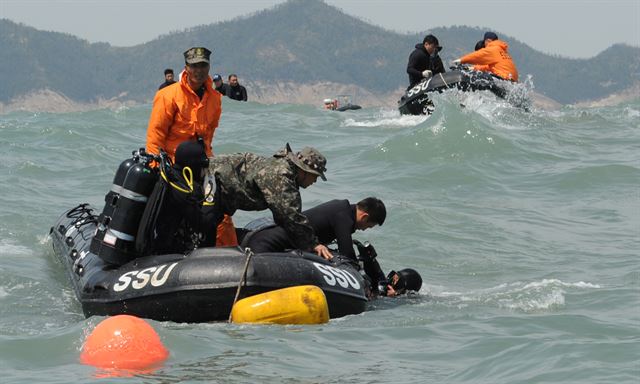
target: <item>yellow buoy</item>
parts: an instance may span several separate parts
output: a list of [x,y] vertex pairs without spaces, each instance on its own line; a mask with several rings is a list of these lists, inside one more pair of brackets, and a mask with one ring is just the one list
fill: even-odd
[[240,300],[234,305],[231,315],[233,323],[263,323],[286,324],[319,324],[328,322],[329,318],[328,307],[324,293],[318,286],[305,285],[285,288],[256,295]]

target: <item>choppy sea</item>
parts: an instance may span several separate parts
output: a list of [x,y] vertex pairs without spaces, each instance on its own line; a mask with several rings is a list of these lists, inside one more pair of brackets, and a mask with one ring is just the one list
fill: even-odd
[[[328,158],[328,182],[321,181],[302,192],[304,209],[331,199],[357,200],[374,195],[385,201],[389,215],[384,225],[355,235],[375,245],[384,271],[412,266],[422,273],[425,283],[417,296],[372,301],[366,312],[315,326],[271,326],[151,322],[171,355],[159,370],[127,378],[101,378],[99,382],[204,383],[639,383],[640,372],[640,100],[613,107],[523,111],[488,94],[459,94],[454,92],[436,96],[437,111],[429,118],[400,116],[396,110],[373,108],[338,113],[301,105],[240,103],[225,98],[221,121],[214,140],[214,153],[253,152],[269,156],[289,142],[295,150],[308,145],[316,147]],[[16,112],[0,116],[0,370],[3,383],[63,383],[96,381],[96,369],[78,363],[84,338],[103,317],[85,318],[61,263],[54,255],[48,231],[62,211],[84,201],[101,208],[118,164],[143,144],[151,105],[63,114]],[[238,226],[267,213],[240,213],[234,218]]]

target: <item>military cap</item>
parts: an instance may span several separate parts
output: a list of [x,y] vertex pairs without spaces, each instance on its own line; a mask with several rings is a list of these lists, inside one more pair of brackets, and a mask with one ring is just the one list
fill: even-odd
[[307,172],[318,175],[325,181],[327,180],[324,174],[326,170],[326,159],[317,149],[310,147],[305,147],[300,151],[294,154],[287,142],[286,149],[288,158],[296,164],[301,169]]
[[186,64],[194,64],[203,62],[210,64],[210,59],[211,51],[206,48],[202,47],[193,47],[184,52],[184,55]]

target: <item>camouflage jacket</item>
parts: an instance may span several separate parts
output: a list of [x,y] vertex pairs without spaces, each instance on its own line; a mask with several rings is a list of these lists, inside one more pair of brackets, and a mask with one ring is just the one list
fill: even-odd
[[277,154],[273,157],[268,158],[249,153],[239,153],[230,155],[219,155],[210,159],[209,172],[214,175],[217,183],[218,193],[222,192],[221,199],[223,212],[231,216],[236,210],[253,211],[260,211],[268,208],[272,213],[275,223],[285,229],[293,244],[299,249],[310,250],[319,243],[307,218],[301,212],[301,198],[298,185],[296,181],[297,166],[289,160]]

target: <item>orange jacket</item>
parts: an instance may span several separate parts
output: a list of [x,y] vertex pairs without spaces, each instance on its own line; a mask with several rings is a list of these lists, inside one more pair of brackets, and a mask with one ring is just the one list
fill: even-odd
[[491,72],[504,79],[509,80],[518,81],[518,72],[514,63],[511,57],[507,51],[508,47],[507,43],[500,40],[489,41],[485,47],[477,51],[468,54],[460,58],[462,64],[473,64],[475,69]]
[[[188,84],[188,74],[184,73],[179,82],[166,87],[158,91],[155,96],[147,131],[147,139],[146,148],[149,153],[158,154],[160,148],[164,149],[173,160],[175,160],[175,151],[181,142],[195,139],[196,135],[203,138],[208,158],[212,156],[211,146],[215,130],[218,126],[221,110],[221,94],[212,88],[212,79],[208,78],[205,84],[206,91],[201,101]],[[224,220],[218,225],[216,246],[238,246],[234,225],[231,217],[225,215]]]
[[188,140],[193,140],[198,136],[204,139],[207,156],[212,157],[211,146],[215,130],[218,126],[221,110],[221,95],[212,88],[212,81],[210,76],[205,83],[206,90],[201,101],[189,85],[185,71],[179,82],[166,87],[158,91],[155,96],[147,131],[146,151],[157,155],[160,148],[164,149],[173,161],[177,146],[182,142]]

